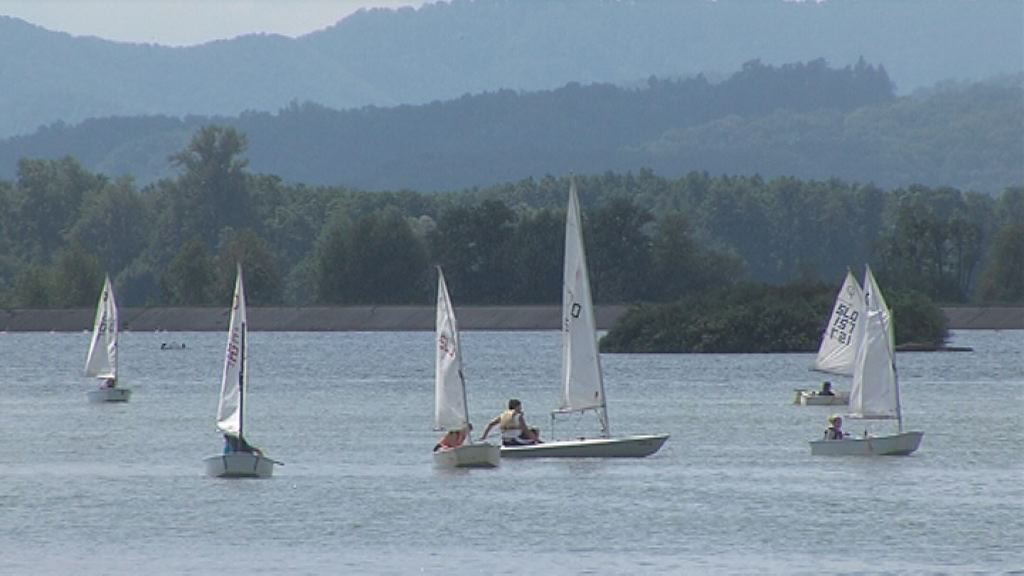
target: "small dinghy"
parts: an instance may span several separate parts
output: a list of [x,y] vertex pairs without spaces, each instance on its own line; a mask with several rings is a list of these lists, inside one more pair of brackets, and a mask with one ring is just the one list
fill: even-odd
[[865,274],[864,291],[866,316],[854,366],[853,383],[850,395],[850,418],[870,420],[896,419],[898,423],[898,432],[894,434],[869,434],[859,437],[848,436],[837,440],[822,439],[810,441],[812,455],[908,455],[917,450],[923,437],[923,431],[904,431],[901,406],[899,384],[894,355],[892,315],[868,266]]
[[[837,294],[829,321],[823,331],[813,370],[836,375],[849,376],[853,374],[857,351],[862,338],[865,312],[863,290],[851,271],[847,270],[845,280]],[[833,395],[823,394],[819,390],[797,389],[794,404],[806,406],[822,406],[845,405],[849,403],[849,392],[832,390]]]
[[248,357],[246,307],[241,266],[237,271],[236,282],[229,325],[228,336],[218,409],[217,428],[225,437],[225,450],[223,454],[208,457],[204,459],[205,471],[208,476],[226,478],[268,478],[272,476],[275,464],[279,463],[265,456],[246,442],[243,435],[245,422],[244,413],[248,395]]
[[470,432],[471,428],[468,412],[465,381],[462,368],[461,345],[453,309],[442,270],[438,267],[436,334],[435,410],[434,429],[448,432],[445,437],[434,450],[433,457],[435,465],[442,467],[497,467],[500,463],[501,452],[499,446],[484,442],[473,443]]
[[118,344],[119,328],[118,311],[110,279],[107,275],[98,303],[90,345],[87,355],[85,369],[86,376],[97,378],[101,380],[99,388],[89,391],[87,396],[89,403],[126,402],[131,398],[131,389],[118,386]]
[[502,457],[517,458],[544,457],[599,458],[620,457],[636,458],[648,456],[658,451],[668,438],[669,434],[656,434],[612,437],[609,430],[608,415],[597,341],[593,307],[583,239],[578,195],[574,179],[571,183],[566,221],[562,313],[562,399],[560,408],[551,413],[552,431],[557,415],[593,411],[597,413],[600,426],[600,436],[596,438],[575,438],[521,446],[503,446],[501,450]]

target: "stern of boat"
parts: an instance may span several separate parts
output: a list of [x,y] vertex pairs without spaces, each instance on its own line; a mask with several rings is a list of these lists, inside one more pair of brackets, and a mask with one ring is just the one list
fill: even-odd
[[810,442],[811,451],[812,455],[837,456],[905,456],[917,451],[923,438],[923,432],[915,431],[910,431],[897,434],[851,438],[840,440],[816,440]]
[[242,452],[207,457],[204,461],[206,474],[211,477],[226,478],[268,478],[273,475],[274,461],[260,455]]
[[573,440],[561,440],[532,445],[518,446],[502,446],[501,451],[502,458],[641,458],[657,453],[669,437],[668,433],[614,438],[584,438]]
[[501,450],[499,446],[486,443],[474,443],[452,448],[442,448],[432,453],[435,466],[443,468],[491,468],[496,467],[500,464]]

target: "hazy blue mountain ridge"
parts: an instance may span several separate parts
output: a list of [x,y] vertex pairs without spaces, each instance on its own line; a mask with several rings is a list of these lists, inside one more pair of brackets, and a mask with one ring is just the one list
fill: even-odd
[[[644,88],[628,89],[607,84],[583,85],[573,83],[553,91],[523,92],[504,90],[422,105],[337,111],[314,104],[293,104],[277,113],[249,112],[237,117],[161,117],[93,119],[76,126],[52,125],[33,134],[0,141],[0,177],[14,178],[19,159],[74,156],[92,169],[112,175],[131,174],[144,183],[172,174],[165,158],[183,147],[197,127],[213,123],[234,125],[250,137],[249,157],[254,171],[275,174],[290,181],[378,189],[440,190],[482,185],[570,170],[598,172],[646,167],[653,158],[649,145],[664,139],[666,132],[696,126],[733,114],[755,119],[780,109],[803,112],[825,109],[846,111],[862,106],[893,101],[892,86],[884,70],[863,63],[836,71],[820,61],[774,67],[752,62],[722,83],[711,83],[701,76],[685,80],[649,80]],[[689,162],[687,170],[702,168]]]
[[649,80],[644,88],[570,84],[556,90],[532,92],[504,90],[416,106],[372,107],[340,111],[309,103],[295,103],[276,113],[248,112],[236,117],[189,116],[182,119],[163,116],[88,120],[78,125],[51,125],[31,135],[0,140],[0,179],[16,179],[19,159],[75,156],[89,169],[113,176],[132,175],[142,184],[175,174],[166,158],[185,147],[194,132],[208,123],[234,126],[248,136],[251,171],[276,175],[290,182],[384,190],[440,191],[490,185],[551,174],[621,172],[650,168],[670,179],[698,170],[716,174],[755,174],[872,183],[887,188],[919,184],[997,193],[1024,180],[1024,75],[981,83],[942,86],[919,96],[895,97],[886,71],[860,61],[856,66],[834,69],[820,60],[777,67],[751,62],[725,81],[713,84],[700,76],[685,80]]
[[573,82],[604,82],[633,85],[652,75],[664,78],[687,77],[701,71],[724,77],[752,58],[775,64],[824,58],[837,67],[852,64],[860,57],[885,66],[903,93],[949,78],[978,79],[1024,71],[1024,34],[1019,0],[968,2],[946,0],[786,2],[779,0],[660,1],[564,0],[453,0],[411,9],[361,11],[326,29],[295,39],[272,35],[252,35],[185,48],[119,43],[47,31],[12,18],[0,17],[0,137],[30,133],[42,125],[115,115],[236,115],[246,110],[275,111],[293,102],[316,102],[335,109],[422,103],[504,88],[519,90],[548,90]]

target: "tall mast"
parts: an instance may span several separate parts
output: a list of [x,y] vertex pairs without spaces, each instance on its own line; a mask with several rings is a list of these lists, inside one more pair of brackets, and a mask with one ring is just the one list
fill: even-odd
[[245,377],[247,353],[246,348],[246,338],[247,334],[246,325],[244,321],[241,325],[240,352],[241,354],[238,380],[239,392],[239,430],[238,435],[240,439],[244,438],[243,432],[244,420]]

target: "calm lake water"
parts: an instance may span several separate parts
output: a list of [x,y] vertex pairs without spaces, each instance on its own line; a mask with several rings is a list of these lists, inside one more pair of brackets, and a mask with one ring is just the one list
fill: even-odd
[[[0,574],[477,574],[510,571],[522,574],[644,574],[991,573],[1024,572],[1024,331],[954,333],[952,343],[976,348],[972,353],[898,354],[906,427],[925,431],[922,447],[909,458],[812,458],[807,441],[821,436],[830,409],[792,406],[793,388],[819,386],[822,376],[808,371],[812,355],[603,355],[613,434],[668,432],[673,436],[658,454],[643,460],[512,460],[495,470],[441,471],[432,467],[433,337],[431,333],[251,333],[249,439],[286,464],[269,480],[216,480],[203,476],[202,459],[222,449],[214,424],[225,334],[218,333],[124,333],[121,342],[122,382],[135,390],[127,405],[88,405],[85,394],[95,383],[81,376],[88,334],[0,334]],[[471,410],[478,429],[513,396],[523,399],[527,418],[550,434],[548,412],[557,405],[561,340],[556,332],[505,333],[471,332],[462,335]],[[595,429],[590,416],[559,423],[558,432],[581,435]],[[162,342],[185,342],[186,350],[161,351]],[[833,378],[839,389],[849,389],[849,379]],[[860,433],[863,424],[851,420],[846,427]]]

